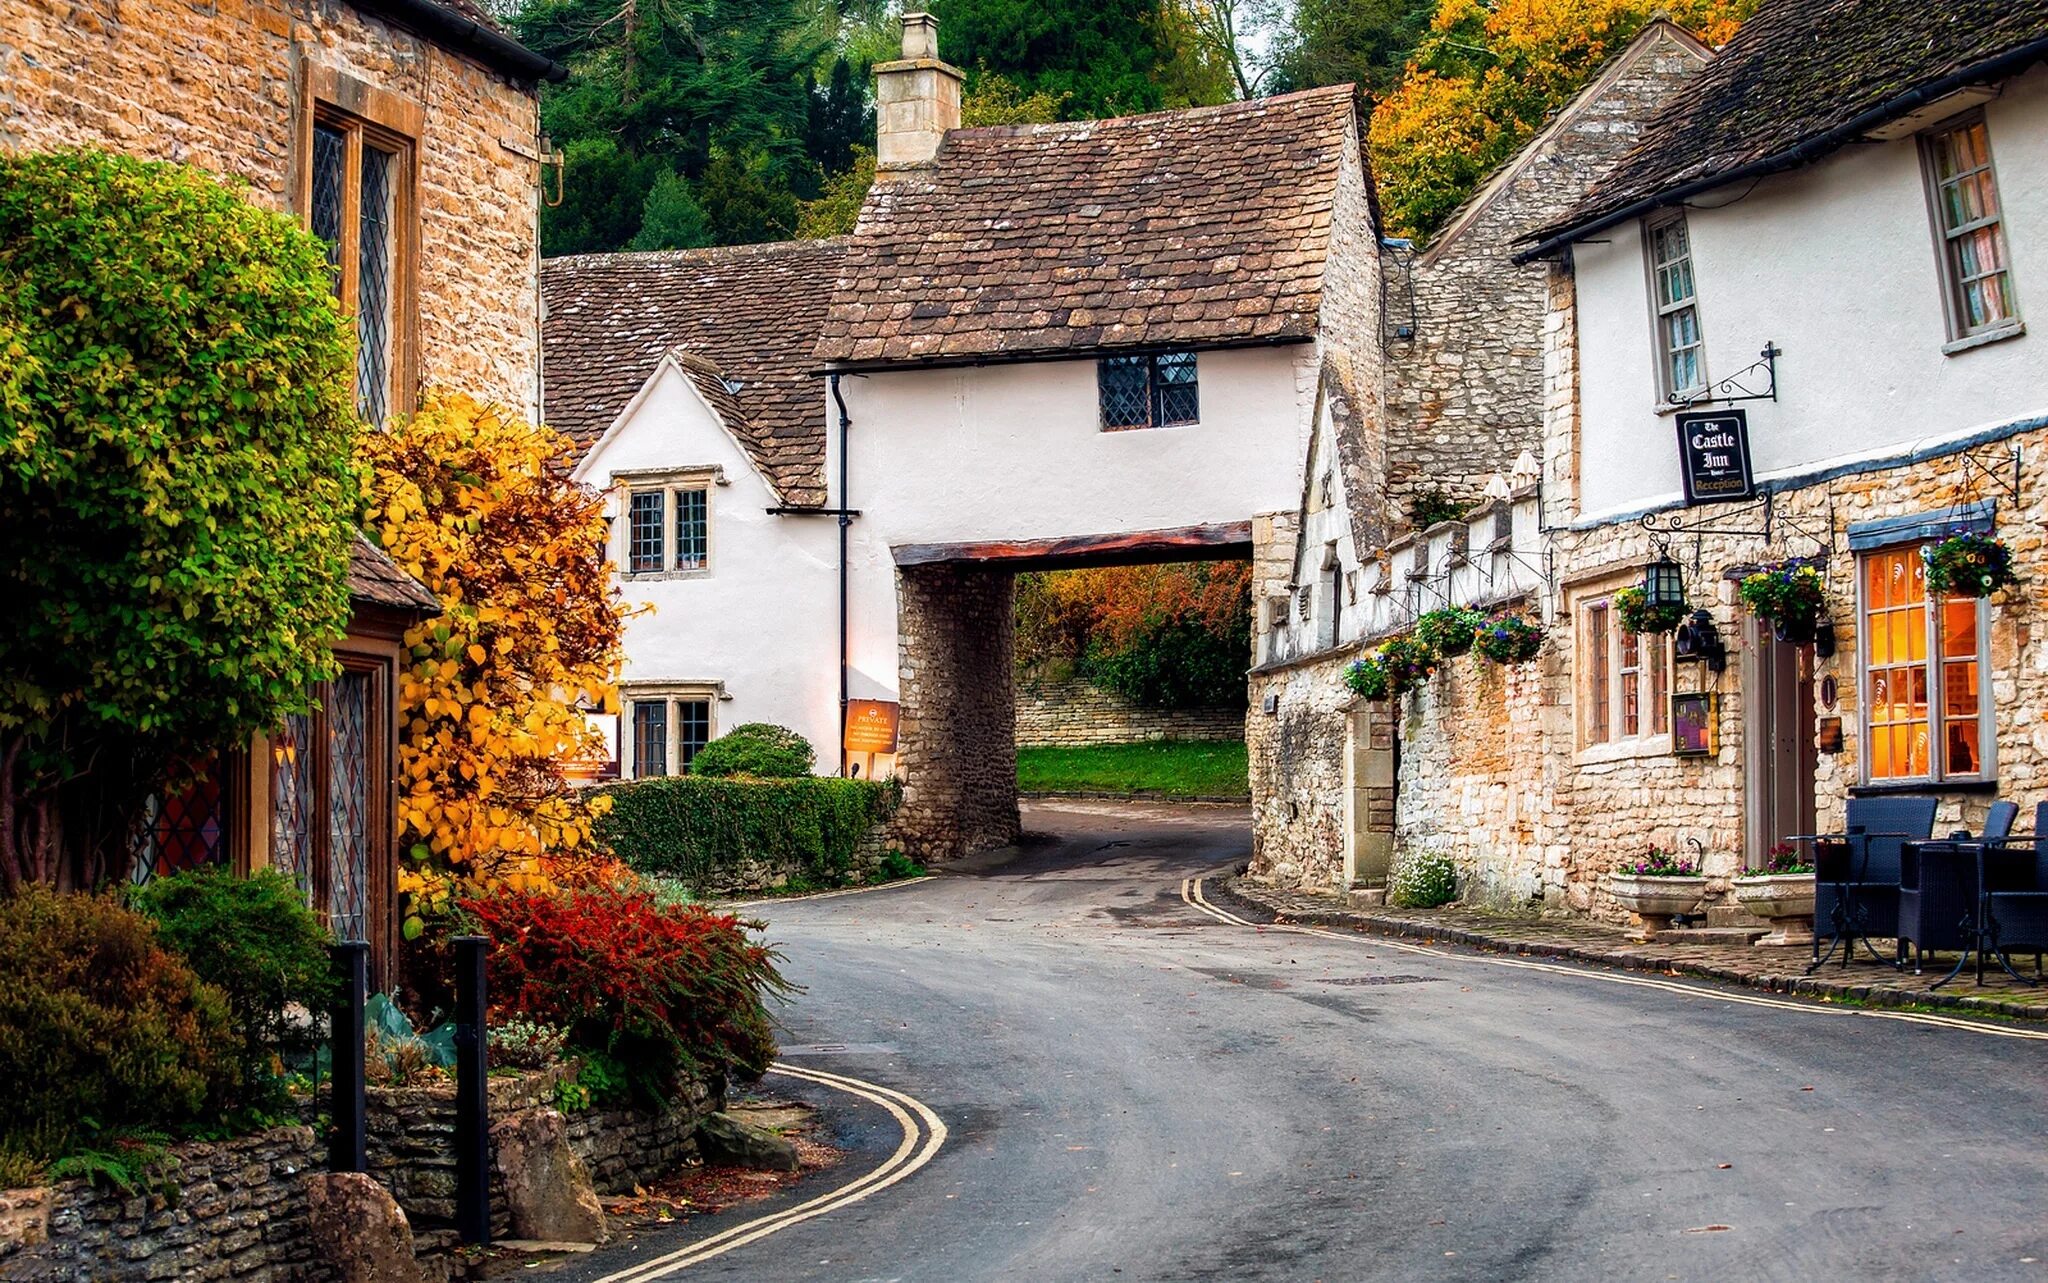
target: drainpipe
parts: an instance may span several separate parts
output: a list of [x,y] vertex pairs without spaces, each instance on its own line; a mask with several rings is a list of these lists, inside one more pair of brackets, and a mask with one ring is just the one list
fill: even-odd
[[838,412],[840,468],[837,520],[839,535],[838,577],[839,609],[839,705],[841,733],[839,743],[839,777],[846,777],[849,763],[844,734],[849,704],[849,571],[848,566],[852,510],[849,491],[849,439],[850,417],[841,391],[839,374],[835,373],[829,376],[830,393]]

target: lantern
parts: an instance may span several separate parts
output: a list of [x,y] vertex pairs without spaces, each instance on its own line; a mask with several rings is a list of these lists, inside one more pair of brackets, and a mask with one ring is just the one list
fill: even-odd
[[1645,567],[1643,585],[1646,606],[1653,609],[1682,607],[1685,603],[1684,586],[1680,565],[1668,557],[1661,556]]
[[1726,649],[1709,611],[1697,610],[1677,628],[1674,638],[1674,658],[1681,662],[1704,662],[1712,672],[1718,673],[1726,669]]

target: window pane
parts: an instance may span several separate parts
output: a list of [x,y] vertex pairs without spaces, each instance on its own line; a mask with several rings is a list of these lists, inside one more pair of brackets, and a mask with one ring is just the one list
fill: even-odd
[[665,568],[663,542],[665,495],[660,491],[633,492],[630,499],[628,537],[628,572],[660,571]]
[[1942,607],[1943,630],[1942,652],[1945,657],[1954,658],[1974,657],[1977,649],[1977,629],[1978,607],[1976,599],[1950,599],[1944,601]]
[[369,751],[371,742],[371,676],[363,672],[344,672],[331,684],[327,715],[329,727],[329,926],[337,941],[367,940],[368,879],[371,838]]
[[1150,426],[1150,400],[1148,386],[1148,358],[1144,356],[1103,357],[1098,363],[1098,386],[1101,426],[1108,429]]
[[709,741],[710,715],[710,703],[706,700],[685,700],[677,702],[678,722],[678,746],[681,769],[687,770],[697,753]]
[[1978,697],[1977,666],[1974,661],[1964,661],[1943,664],[1943,688],[1944,714],[1948,716],[1975,716],[1979,709]]
[[316,799],[311,715],[292,714],[271,738],[271,864],[296,884],[312,904],[314,827]]
[[1647,734],[1663,734],[1668,728],[1668,679],[1670,664],[1670,651],[1668,640],[1662,636],[1650,636],[1645,638],[1649,656],[1647,667],[1649,685]]
[[1196,356],[1193,352],[1159,354],[1155,359],[1153,373],[1158,400],[1157,422],[1162,425],[1190,424],[1198,420],[1198,411]]
[[1950,775],[1972,775],[1981,773],[1983,769],[1978,750],[1980,727],[1976,718],[1952,720],[1947,723],[1945,772]]
[[637,701],[633,705],[633,769],[635,778],[651,778],[667,775],[667,702],[662,700]]
[[390,359],[392,338],[391,287],[396,155],[366,145],[362,150],[361,194],[358,241],[358,341],[357,386],[359,411],[370,423],[381,424],[390,412]]
[[1588,737],[1590,742],[1599,743],[1610,740],[1609,691],[1610,671],[1608,607],[1603,603],[1587,610],[1587,643],[1588,673],[1587,688],[1584,693],[1588,701]]
[[313,131],[313,144],[310,225],[313,234],[326,244],[328,261],[333,274],[333,288],[338,297],[340,292],[342,222],[345,212],[346,137],[342,132],[324,124],[316,124]]
[[708,564],[708,494],[703,488],[676,491],[676,539],[677,543],[676,564],[677,569],[701,569]]

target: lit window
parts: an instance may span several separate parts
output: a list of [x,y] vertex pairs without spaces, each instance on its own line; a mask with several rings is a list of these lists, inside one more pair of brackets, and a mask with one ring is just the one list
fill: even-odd
[[1098,386],[1101,426],[1106,430],[1185,425],[1198,422],[1197,356],[1191,352],[1166,352],[1102,358],[1098,364]]
[[1869,552],[1861,558],[1860,653],[1865,679],[1866,778],[1871,781],[1977,779],[1991,777],[1988,701],[1984,698],[1983,675],[1988,669],[1986,604],[1976,598],[1928,598],[1924,564],[1917,545]]
[[1659,368],[1660,389],[1666,401],[1678,402],[1701,390],[1705,384],[1702,336],[1687,224],[1682,213],[1651,224],[1647,227]]
[[1672,658],[1669,635],[1624,632],[1608,598],[1602,597],[1581,606],[1581,743],[1586,746],[1659,737],[1669,732],[1669,701]]
[[325,244],[336,296],[355,321],[357,347],[355,386],[358,413],[367,421],[380,424],[403,408],[401,366],[405,303],[399,292],[403,220],[409,217],[410,141],[357,119],[322,111],[312,129],[308,225]]
[[2002,214],[1985,124],[1977,117],[1925,136],[1925,150],[1941,239],[1940,252],[1952,335],[1958,338],[2012,326],[2018,315],[2012,287]]

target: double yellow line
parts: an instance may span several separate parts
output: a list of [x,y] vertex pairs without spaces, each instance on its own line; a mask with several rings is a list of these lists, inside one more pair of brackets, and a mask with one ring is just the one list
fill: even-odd
[[947,1139],[948,1130],[942,1119],[929,1107],[906,1093],[848,1076],[778,1062],[767,1073],[824,1086],[875,1104],[890,1114],[900,1128],[902,1140],[886,1162],[846,1184],[777,1213],[761,1216],[661,1256],[602,1277],[595,1283],[651,1283],[810,1219],[866,1199],[906,1178],[930,1162]]
[[[1811,1016],[1860,1017],[1939,1027],[1995,1037],[2048,1042],[2048,1031],[2012,1027],[1950,1016],[1875,1008],[1825,1005],[1683,983],[1637,974],[1584,968],[1477,953],[1457,953],[1375,935],[1368,940],[1372,946],[1443,959],[1552,974],[1576,979],[1667,991],[1690,998],[1782,1010]],[[1261,924],[1245,919],[1208,901],[1202,891],[1203,876],[1181,880],[1181,897],[1192,909],[1222,923],[1259,930],[1315,936],[1364,943],[1359,934],[1288,923]]]

